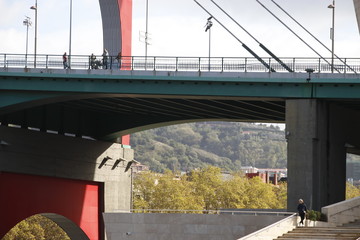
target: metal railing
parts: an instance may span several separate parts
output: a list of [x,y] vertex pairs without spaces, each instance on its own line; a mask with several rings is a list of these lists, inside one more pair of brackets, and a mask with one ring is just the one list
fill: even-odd
[[[211,58],[205,57],[173,57],[151,56],[146,57],[140,56],[125,56],[118,60],[115,56],[111,56],[104,62],[102,56],[98,56],[94,59],[86,55],[73,55],[69,57],[69,64],[71,69],[106,69],[119,70],[150,71],[185,71],[216,72],[271,72],[270,69],[274,69],[277,72],[289,72],[279,62],[272,58],[261,58],[271,67],[268,68],[254,57],[215,57]],[[60,69],[64,68],[63,64],[62,55],[42,54],[37,54],[36,58],[31,54],[10,54],[0,53],[0,67],[9,68],[31,68]],[[330,58],[326,59],[322,58],[287,58],[281,58],[282,63],[284,64],[294,72],[305,72],[310,69],[318,73],[331,73],[331,65],[329,64]],[[334,64],[335,73],[355,73],[360,72],[360,58],[344,58],[342,59],[335,59]]]
[[241,215],[250,215],[255,216],[266,215],[285,216],[289,216],[294,214],[293,212],[279,211],[266,211],[265,209],[261,211],[259,211],[253,210],[255,211],[246,210],[240,211],[242,210],[191,210],[169,209],[125,209],[123,210],[121,209],[113,211],[119,213],[123,212],[140,213],[172,213],[193,214],[220,214]]

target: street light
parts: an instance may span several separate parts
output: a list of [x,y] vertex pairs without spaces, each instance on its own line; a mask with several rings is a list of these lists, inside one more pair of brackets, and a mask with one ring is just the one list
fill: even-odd
[[23,20],[23,25],[26,26],[27,29],[26,34],[26,48],[25,63],[25,68],[27,67],[27,63],[28,47],[28,34],[29,26],[33,25],[32,24],[31,20],[30,20],[31,18],[27,16],[26,17],[24,21]]
[[72,41],[71,43],[72,37],[72,0],[70,0],[70,26],[69,30],[70,28],[69,33],[69,49],[68,62],[70,68],[71,65],[71,49]]
[[330,37],[332,41],[332,54],[331,67],[331,71],[333,74],[334,70],[334,39],[335,29],[334,31],[335,23],[335,0],[332,1],[334,2],[327,7],[330,9],[332,9],[332,26],[331,30]]
[[38,10],[37,5],[37,0],[35,0],[35,6],[31,6],[30,9],[35,11],[35,36],[34,51],[34,68],[36,68],[36,62],[37,46],[37,8]]
[[145,59],[147,59],[147,55],[148,41],[148,10],[149,12],[148,5],[148,0],[146,0],[146,23],[145,38]]
[[207,22],[205,26],[206,27],[205,31],[206,33],[209,29],[209,60],[208,69],[210,72],[210,65],[211,49],[211,28],[213,25],[212,21],[210,20],[214,17],[210,16],[207,20]]

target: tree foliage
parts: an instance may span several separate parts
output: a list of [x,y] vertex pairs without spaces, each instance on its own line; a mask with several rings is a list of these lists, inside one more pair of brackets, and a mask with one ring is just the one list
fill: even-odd
[[359,197],[360,195],[360,188],[353,185],[348,182],[346,184],[346,199],[350,199],[352,198]]
[[196,123],[184,124],[158,128],[136,133],[131,135],[131,144],[135,151],[135,158],[144,164],[150,166],[151,170],[157,172],[164,172],[166,168],[175,171],[188,171],[199,168],[203,168],[209,165],[216,166],[226,170],[238,169],[242,166],[253,166],[261,168],[286,168],[286,141],[284,136],[284,132],[277,127],[246,123],[220,122],[213,123],[209,122]]
[[140,209],[206,210],[249,208],[275,209],[286,208],[286,185],[278,186],[264,183],[257,177],[249,179],[238,173],[231,174],[225,178],[221,172],[220,168],[211,166],[207,166],[200,170],[193,170],[187,175],[180,176],[170,171],[166,171],[165,174],[159,174],[152,172],[145,172],[137,175],[134,184],[134,209]]
[[2,240],[70,240],[67,234],[55,223],[49,219],[41,215],[34,215],[24,220],[19,223],[14,227],[4,236]]

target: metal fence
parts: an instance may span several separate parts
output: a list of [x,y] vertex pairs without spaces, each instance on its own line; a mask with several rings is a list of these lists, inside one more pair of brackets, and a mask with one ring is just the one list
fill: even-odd
[[122,213],[130,213],[128,212],[135,213],[172,213],[193,214],[220,214],[241,215],[248,215],[257,216],[266,215],[285,216],[289,216],[295,214],[292,212],[288,212],[284,210],[283,211],[277,210],[266,209],[258,210],[260,209],[248,210],[215,210],[190,210],[168,209],[118,209],[120,210],[116,210],[113,212]]
[[[109,57],[105,62],[102,56],[96,56],[96,59],[90,57],[85,55],[73,55],[67,58],[70,69],[101,69],[147,71],[180,71],[221,72],[269,72],[272,70],[278,72],[289,72],[284,68],[284,64],[294,72],[301,72],[312,71],[320,73],[355,73],[360,72],[360,58],[351,58],[335,59],[333,69],[330,63],[331,58],[281,58],[279,62],[272,58],[262,58],[264,62],[262,63],[254,57],[215,57],[211,58],[205,57],[166,57],[156,56],[152,57],[134,56],[129,57],[125,56],[117,60],[115,56]],[[3,54],[0,54],[0,67],[9,68],[39,68],[60,69],[64,68],[63,64],[62,55],[38,54],[35,56],[31,54]]]

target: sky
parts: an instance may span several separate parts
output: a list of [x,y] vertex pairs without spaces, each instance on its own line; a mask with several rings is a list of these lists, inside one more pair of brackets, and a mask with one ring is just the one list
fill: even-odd
[[[148,48],[148,56],[209,56],[209,35],[204,26],[209,15],[192,0],[148,0],[149,6],[148,30],[151,35],[151,44]],[[214,0],[261,43],[279,57],[319,57],[309,48],[273,17],[255,0]],[[38,37],[37,54],[61,54],[69,49],[69,35],[70,23],[69,10],[70,0],[38,0]],[[24,16],[29,16],[33,22],[33,26],[29,30],[29,53],[34,53],[34,11],[29,8],[35,4],[35,0],[0,0],[0,53],[25,53],[26,45],[26,28],[23,24]],[[72,54],[77,55],[101,54],[103,49],[101,15],[98,0],[73,0],[72,40]],[[277,0],[275,1],[331,50],[330,29],[332,22],[332,10],[327,7],[333,0]],[[340,57],[360,57],[359,31],[356,21],[353,0],[337,0],[335,15],[335,53]],[[228,33],[220,24],[213,20],[213,26],[211,30],[211,56],[218,57],[246,57],[250,55],[235,38]],[[228,18],[208,0],[197,0],[209,11],[241,41],[251,48],[256,54],[262,57],[269,57],[255,41]],[[145,32],[146,20],[146,0],[133,0],[133,28],[132,51],[134,56],[145,56],[145,45],[140,39],[140,32]],[[331,57],[331,53],[311,38],[269,0],[259,0],[264,4],[319,53],[324,57]]]

